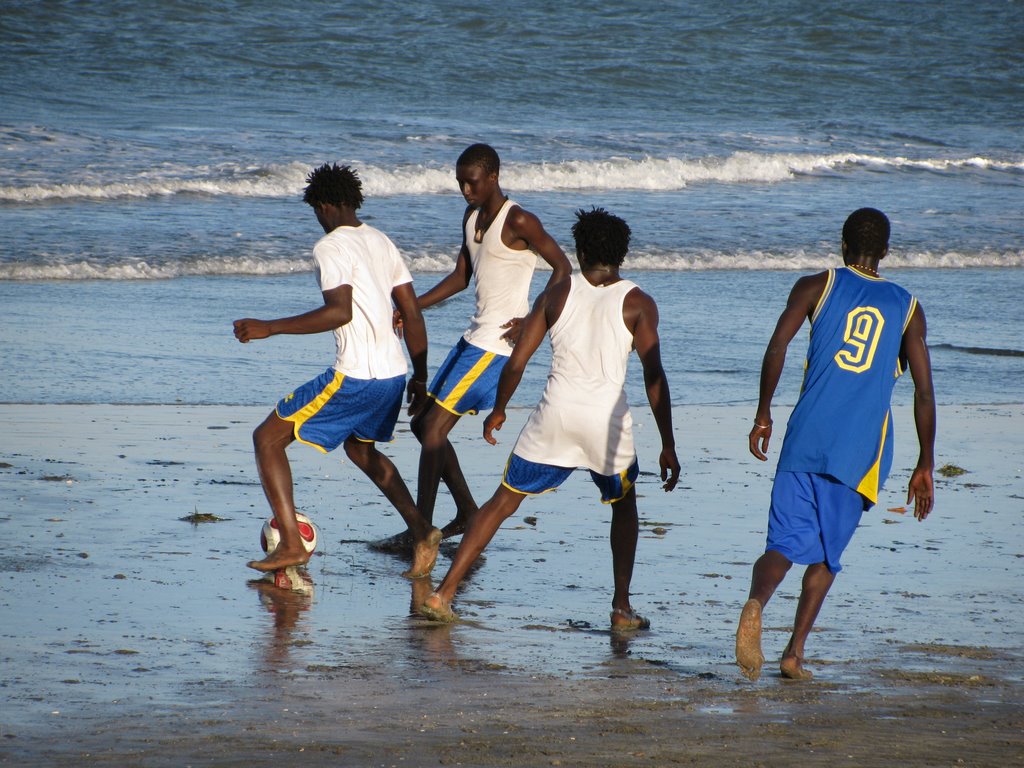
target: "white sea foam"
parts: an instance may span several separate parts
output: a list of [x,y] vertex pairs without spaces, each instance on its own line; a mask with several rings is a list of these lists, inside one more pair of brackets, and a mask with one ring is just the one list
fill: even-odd
[[154,264],[137,260],[103,264],[87,261],[60,263],[24,263],[0,264],[0,280],[34,281],[39,280],[148,280],[198,276],[252,275],[256,276],[275,275],[311,271],[309,259],[292,260],[247,258],[209,259],[191,259],[185,262],[173,262]]
[[[1001,160],[982,157],[917,159],[849,153],[817,154],[737,152],[723,157],[608,158],[601,160],[573,160],[555,163],[509,164],[502,169],[504,184],[511,189],[534,192],[590,189],[600,191],[628,190],[675,191],[693,184],[778,183],[802,175],[840,172],[859,169],[898,171],[902,170],[953,173],[960,171],[1024,173],[1024,158]],[[111,200],[189,195],[252,197],[294,197],[301,194],[308,167],[300,162],[256,168],[218,167],[190,168],[162,167],[128,179],[98,180],[56,184],[37,183],[0,186],[0,202],[31,203],[76,199]],[[369,165],[358,167],[367,196],[428,195],[452,193],[456,188],[453,169],[415,165],[387,167]]]
[[[65,280],[154,280],[196,276],[263,276],[309,272],[311,267],[309,259],[294,259],[240,257],[236,258],[201,258],[156,264],[138,260],[127,260],[104,264],[88,261],[53,263],[0,263],[0,280],[16,281]],[[684,253],[652,250],[630,253],[624,265],[624,271],[702,271],[731,270],[816,271],[839,264],[839,256],[835,253],[796,251],[785,253],[754,251],[724,252],[700,251]],[[1020,251],[966,253],[950,252],[892,252],[886,260],[886,269],[915,268],[948,269],[981,268],[1024,268],[1024,250]],[[446,273],[454,267],[451,254],[425,252],[404,255],[413,273]],[[536,267],[544,271],[549,267],[539,258]]]

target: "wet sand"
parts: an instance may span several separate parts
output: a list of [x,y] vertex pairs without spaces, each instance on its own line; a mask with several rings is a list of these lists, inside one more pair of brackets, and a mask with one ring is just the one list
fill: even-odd
[[[684,476],[674,494],[663,494],[654,473],[656,431],[648,413],[635,410],[642,472],[639,504],[643,524],[633,588],[635,607],[653,620],[652,630],[621,638],[607,631],[611,586],[607,509],[597,503],[586,473],[577,473],[559,492],[526,502],[499,533],[455,602],[465,621],[450,627],[432,625],[409,611],[431,584],[401,579],[404,559],[372,551],[366,544],[399,530],[401,519],[340,453],[328,457],[300,445],[291,450],[299,505],[320,527],[320,545],[308,568],[309,592],[284,591],[259,583],[243,563],[259,555],[259,530],[268,512],[253,467],[249,434],[266,409],[183,406],[7,406],[0,406],[0,528],[7,544],[0,556],[0,763],[12,765],[776,765],[1008,765],[1024,763],[1024,562],[1024,405],[940,408],[939,461],[968,471],[937,479],[937,509],[923,525],[898,512],[915,455],[911,413],[897,408],[897,455],[887,491],[862,524],[808,646],[812,683],[785,682],[776,673],[800,586],[794,571],[764,614],[766,669],[757,684],[747,681],[733,664],[733,638],[752,563],[761,551],[773,461],[761,465],[745,452],[749,407],[678,407],[675,414]],[[495,449],[478,439],[479,418],[459,426],[454,437],[478,501],[491,494],[525,411],[513,414]],[[408,479],[415,477],[416,444],[403,423],[397,440],[385,449]],[[447,521],[451,501],[442,492],[437,515]],[[447,548],[433,573],[439,580],[450,560]]]

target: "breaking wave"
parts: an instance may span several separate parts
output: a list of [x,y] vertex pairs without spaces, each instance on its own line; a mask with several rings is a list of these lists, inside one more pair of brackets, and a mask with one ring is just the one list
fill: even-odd
[[[860,170],[903,172],[1024,174],[1024,159],[1000,160],[982,157],[917,159],[849,153],[824,154],[738,152],[724,157],[609,158],[602,160],[569,160],[555,163],[507,164],[502,170],[504,186],[518,191],[541,192],[580,190],[609,191],[621,190],[676,191],[693,184],[717,184],[779,183],[804,175],[834,174]],[[282,198],[300,196],[309,167],[301,162],[259,167],[214,166],[197,168],[166,166],[127,178],[81,180],[73,183],[32,183],[0,185],[0,202],[27,204],[68,200],[115,200],[156,198],[180,195]],[[426,195],[455,193],[454,169],[416,165],[387,167],[368,165],[358,167],[367,196]]]
[[[19,281],[49,280],[154,280],[198,276],[269,276],[312,271],[310,259],[265,258],[248,257],[200,257],[157,263],[127,258],[106,263],[87,260],[0,263],[0,280]],[[685,253],[652,250],[630,253],[623,267],[624,271],[711,271],[722,270],[745,271],[811,271],[824,269],[839,263],[838,254],[798,251],[787,253],[774,253],[759,251],[725,252],[706,251]],[[891,253],[886,260],[886,269],[915,268],[958,269],[963,268],[1024,268],[1024,250],[1007,252],[988,251],[975,253],[933,252]],[[454,263],[450,253],[424,252],[403,255],[413,273],[442,273],[452,270]],[[538,258],[538,269],[547,269],[547,265]]]

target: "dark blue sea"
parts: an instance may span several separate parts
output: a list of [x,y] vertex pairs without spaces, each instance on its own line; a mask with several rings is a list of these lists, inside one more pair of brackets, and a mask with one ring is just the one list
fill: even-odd
[[[658,300],[674,403],[754,402],[761,352],[797,276],[838,263],[839,231],[847,213],[866,204],[887,211],[894,225],[887,274],[917,294],[928,315],[939,402],[1022,402],[1024,391],[1024,4],[1007,0],[859,5],[831,2],[573,4],[532,0],[512,5],[456,6],[445,3],[199,3],[182,0],[6,3],[0,20],[0,335],[5,402],[270,403],[332,361],[331,338],[281,338],[242,347],[231,337],[231,321],[240,316],[272,317],[304,311],[319,299],[308,256],[320,230],[300,194],[309,168],[327,161],[356,166],[365,184],[364,219],[390,234],[410,263],[419,290],[426,290],[454,264],[463,202],[454,182],[454,160],[467,144],[484,140],[500,151],[503,189],[541,219],[570,255],[573,211],[599,204],[626,218],[635,234],[626,272]],[[433,369],[466,324],[471,301],[464,295],[427,314]],[[524,406],[535,401],[546,371],[541,354],[515,399]],[[780,395],[792,402],[799,387],[801,350],[795,350]],[[642,403],[642,388],[633,380],[631,400]]]

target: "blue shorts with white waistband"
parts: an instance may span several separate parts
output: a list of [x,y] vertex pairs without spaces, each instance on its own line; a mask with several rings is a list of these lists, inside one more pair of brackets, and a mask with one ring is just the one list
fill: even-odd
[[[575,471],[576,467],[562,467],[528,461],[513,453],[509,457],[501,485],[513,491],[525,495],[536,495],[556,489]],[[609,475],[603,475],[590,470],[591,478],[601,492],[602,503],[614,503],[624,498],[633,487],[639,473],[638,462],[635,458],[630,467],[622,472]]]
[[330,368],[321,375],[300,387],[279,401],[276,412],[280,418],[293,422],[293,432],[297,440],[315,447],[325,453],[335,449],[350,437],[366,442],[391,441],[399,413],[405,388],[405,376],[399,376],[386,379],[356,379]]
[[481,349],[460,338],[459,342],[452,348],[431,382],[428,393],[441,407],[458,416],[477,413],[482,410],[489,410],[495,404],[498,380],[508,357]]

